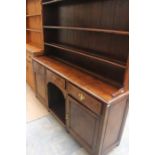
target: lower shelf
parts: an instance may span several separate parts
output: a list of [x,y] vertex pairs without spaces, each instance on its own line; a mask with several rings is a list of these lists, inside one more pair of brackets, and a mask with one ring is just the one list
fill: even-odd
[[65,124],[65,112],[66,114],[65,109],[65,99],[63,94],[54,84],[50,83],[48,85],[48,106],[57,117]]

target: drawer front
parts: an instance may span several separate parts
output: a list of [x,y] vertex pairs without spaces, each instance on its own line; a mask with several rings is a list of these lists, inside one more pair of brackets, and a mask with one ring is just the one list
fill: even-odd
[[45,70],[44,66],[43,66],[38,63],[34,61],[33,62],[33,68],[34,72],[35,72],[39,74],[45,74]]
[[56,85],[63,89],[65,89],[65,79],[62,78],[56,74],[48,70],[47,71],[47,77],[48,81],[50,81]]
[[67,89],[68,93],[83,104],[84,105],[92,111],[96,113],[96,114],[100,114],[101,112],[101,103],[92,97],[88,94],[78,88],[73,85],[69,83],[68,82]]

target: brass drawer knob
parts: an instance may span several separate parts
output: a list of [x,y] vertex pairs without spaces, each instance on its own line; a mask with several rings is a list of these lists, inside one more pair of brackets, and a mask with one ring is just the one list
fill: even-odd
[[78,96],[80,101],[81,101],[85,100],[85,96],[81,93],[79,93]]

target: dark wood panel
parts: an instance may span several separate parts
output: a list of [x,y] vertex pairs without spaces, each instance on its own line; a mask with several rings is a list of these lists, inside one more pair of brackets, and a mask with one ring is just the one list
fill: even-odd
[[90,75],[66,64],[53,58],[52,58],[45,56],[40,56],[38,57],[33,58],[34,61],[38,62],[53,72],[54,72],[63,78],[69,81],[73,84],[87,92],[98,99],[108,104],[113,98],[112,94],[118,91],[120,89],[112,85],[97,79]]
[[[86,148],[89,153],[95,155],[102,155],[107,153],[117,145],[119,145],[127,112],[128,84],[128,77],[129,33],[129,0],[77,0],[43,0],[43,14],[45,56],[38,57],[33,59],[42,66],[42,67],[34,66],[35,76],[37,85],[36,90],[38,97],[47,101],[49,107],[60,120],[66,125],[68,130],[83,147]],[[34,27],[32,18],[39,18],[39,16],[26,17],[30,20],[30,24],[26,26],[31,29],[28,32],[30,35],[27,41],[32,41],[31,35],[35,36],[35,40],[42,38],[37,35],[40,32],[34,32],[31,28],[38,28]],[[45,72],[41,68],[44,67],[49,71]],[[26,14],[29,15],[33,15],[33,12]]]
[[45,42],[44,44],[48,46],[50,46],[58,49],[67,51],[71,53],[76,53],[81,55],[82,56],[89,57],[87,58],[92,58],[94,60],[102,62],[113,65],[114,66],[115,66],[125,69],[126,67],[127,66],[123,63],[119,61],[116,61],[116,60],[105,57],[101,56],[103,57],[99,57],[99,56],[94,54],[90,54],[90,52],[85,51],[70,47],[71,46],[65,46],[61,44],[49,43]]
[[43,76],[39,74],[36,73],[36,79],[37,91],[37,95],[38,95],[45,100],[45,96],[46,98],[45,93],[45,80]]
[[50,81],[62,89],[65,89],[65,80],[59,76],[52,72],[48,70],[46,70],[47,79],[48,83]]
[[111,58],[122,62],[126,62],[128,57],[129,48],[129,44],[128,46],[129,39],[128,36],[122,36],[113,34],[109,34],[90,32],[86,32],[70,30],[58,30],[46,29],[44,30],[45,42],[52,43],[57,43],[79,49],[84,50],[90,53],[91,54],[97,55],[101,57],[103,56]]
[[46,100],[47,98],[46,93],[45,78],[46,78],[45,73],[45,67],[36,62],[33,61],[33,69],[34,73],[35,85],[36,95],[43,104],[47,107],[47,100]]
[[98,28],[103,28],[121,30],[128,30],[129,13],[129,9],[128,0],[101,0],[91,1],[93,0],[86,1],[82,0],[78,1],[73,0],[71,1],[64,1],[56,4],[59,4],[57,5],[45,5],[43,9],[44,9],[44,24],[47,25],[51,25],[72,26],[89,27]]
[[[69,130],[76,134],[80,139],[82,139],[86,146],[87,147],[93,152],[95,148],[94,147],[96,144],[96,140],[98,133],[99,122],[99,118],[97,117],[92,113],[82,106],[77,102],[73,99],[69,97],[68,102],[68,108],[69,122],[68,126]],[[90,130],[85,130],[88,129]]]
[[45,68],[43,66],[36,62],[33,62],[33,68],[34,72],[35,72],[39,74],[44,75],[45,73]]
[[108,118],[107,123],[107,127],[105,133],[104,141],[102,149],[104,150],[103,153],[106,149],[107,151],[112,145],[113,147],[113,145],[118,143],[120,139],[119,140],[120,136],[119,138],[122,129],[120,128],[122,128],[122,124],[124,120],[125,119],[124,114],[126,110],[127,104],[127,98],[124,99],[119,102],[117,102],[110,107],[109,110]]
[[123,35],[128,36],[129,34],[129,32],[128,31],[118,30],[107,29],[95,28],[77,27],[73,26],[75,27],[67,26],[55,26],[47,25],[49,26],[45,25],[44,24],[44,28],[49,29],[61,29],[72,30],[83,31],[94,32],[107,33],[112,34]]
[[[106,63],[100,62],[90,58],[82,56],[77,53],[71,53],[71,54],[63,50],[61,50],[47,46],[45,46],[45,51],[48,56],[52,56],[57,58],[66,63],[69,63],[70,65],[74,64],[74,67],[76,67],[86,72],[87,72],[92,75],[103,81],[105,81],[117,86],[121,86],[123,82],[124,69],[116,67],[112,65],[110,65]],[[110,69],[110,73],[109,71]]]
[[69,83],[68,82],[67,89],[68,93],[73,97],[78,100],[78,101],[84,105],[88,108],[95,113],[99,115],[101,114],[101,104],[100,102],[96,100],[92,97],[80,89]]

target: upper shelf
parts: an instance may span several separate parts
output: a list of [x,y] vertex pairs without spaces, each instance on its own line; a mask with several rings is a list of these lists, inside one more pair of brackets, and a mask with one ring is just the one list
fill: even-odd
[[127,31],[111,30],[107,29],[90,28],[75,27],[65,26],[44,26],[44,28],[49,29],[64,29],[73,30],[84,31],[97,32],[110,33],[110,34],[123,35],[128,36],[129,34],[129,32]]
[[41,4],[46,5],[51,4],[63,1],[64,0],[49,0],[51,1],[44,2]]

